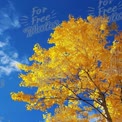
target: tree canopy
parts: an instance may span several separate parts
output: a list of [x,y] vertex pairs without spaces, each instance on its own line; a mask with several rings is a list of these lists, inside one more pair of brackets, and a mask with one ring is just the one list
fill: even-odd
[[[63,121],[72,122],[89,122],[93,117],[96,121],[100,121],[117,122],[121,119],[122,111],[122,32],[118,31],[118,27],[115,23],[109,24],[107,17],[96,17],[88,16],[87,19],[78,18],[76,19],[70,16],[68,21],[63,21],[60,25],[56,27],[51,35],[51,37],[48,41],[49,44],[55,44],[48,49],[42,48],[39,44],[35,44],[33,49],[34,53],[29,59],[32,63],[32,65],[20,64],[18,67],[26,72],[18,76],[22,79],[20,86],[25,87],[36,87],[37,91],[33,94],[27,94],[21,91],[17,93],[13,92],[11,94],[12,99],[16,101],[20,101],[27,102],[26,108],[29,110],[35,109],[36,110],[46,111],[54,105],[58,105],[55,109],[54,115],[51,115],[51,113],[47,113],[43,118],[48,122],[65,122]],[[109,44],[111,40],[112,44]]]

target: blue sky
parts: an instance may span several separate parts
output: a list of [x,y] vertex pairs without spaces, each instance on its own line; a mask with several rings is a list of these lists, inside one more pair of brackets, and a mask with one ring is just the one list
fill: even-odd
[[12,101],[10,97],[10,92],[15,91],[23,90],[27,92],[33,93],[35,89],[20,88],[18,83],[22,80],[18,78],[18,74],[20,73],[19,69],[16,67],[16,63],[24,63],[29,64],[28,59],[33,53],[32,49],[35,43],[39,43],[43,48],[48,48],[52,45],[47,44],[47,41],[53,31],[53,27],[59,24],[64,20],[68,20],[69,13],[75,17],[82,17],[85,19],[89,14],[95,16],[101,15],[105,15],[105,14],[109,16],[111,22],[115,21],[121,26],[118,28],[122,29],[122,4],[121,0],[17,0],[0,0],[0,122],[44,122],[42,119],[42,112],[38,111],[26,111],[25,107],[25,103]]

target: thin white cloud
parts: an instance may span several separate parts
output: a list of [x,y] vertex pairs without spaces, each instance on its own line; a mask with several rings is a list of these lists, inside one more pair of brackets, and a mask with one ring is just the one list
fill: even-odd
[[[28,61],[25,57],[22,57],[22,59],[19,59],[19,54],[14,50],[16,49],[14,49],[9,45],[4,45],[3,48],[0,48],[0,75],[1,77],[4,73],[4,75],[9,75],[13,72],[20,72],[20,71],[17,66],[17,64],[22,63],[26,63],[27,65]],[[0,43],[2,43],[1,41]],[[4,49],[5,47],[5,51]]]
[[13,58],[18,58],[18,53],[15,52],[13,55]]
[[[13,51],[13,50],[10,51],[8,53],[1,50],[0,51],[0,75],[1,77],[4,73],[4,75],[9,75],[13,72],[20,72],[20,71],[17,66],[17,64],[22,63],[26,63],[27,65],[28,61],[26,58],[20,59],[18,57],[18,53]],[[11,55],[11,51],[12,51],[13,55],[12,57]]]
[[1,50],[0,51],[0,76],[4,74],[7,75],[8,75],[14,71],[19,71],[16,65],[18,63],[20,63],[16,61],[16,58],[14,58],[10,57],[10,55]]
[[4,65],[9,63],[10,61],[10,59],[6,54],[2,56],[0,60],[1,64]]
[[18,15],[17,14],[15,8],[12,3],[13,2],[8,1],[8,5],[7,5],[4,7],[0,9],[0,77],[4,75],[9,75],[14,72],[18,72],[21,71],[17,68],[17,64],[20,63],[28,63],[28,60],[27,59],[23,57],[20,59],[19,60],[19,55],[15,48],[11,46],[10,41],[12,41],[12,37],[11,37],[8,35],[7,35],[6,31],[9,30],[13,29],[18,28],[20,27]]
[[7,45],[7,43],[5,42],[0,42],[0,48],[1,48]]
[[16,28],[20,27],[20,25],[18,17],[15,9],[12,3],[10,2],[9,1],[8,5],[7,5],[3,8],[0,9],[0,35],[2,35],[4,31],[5,31],[9,29]]

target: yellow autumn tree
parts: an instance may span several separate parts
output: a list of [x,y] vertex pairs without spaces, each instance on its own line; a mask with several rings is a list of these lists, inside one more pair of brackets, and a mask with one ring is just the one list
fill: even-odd
[[[96,17],[88,16],[86,20],[81,18],[76,19],[70,16],[69,21],[63,21],[60,25],[56,27],[51,35],[51,37],[48,41],[49,44],[55,44],[51,48],[47,49],[41,47],[38,43],[33,47],[34,53],[30,59],[28,60],[32,61],[32,65],[27,65],[23,64],[19,65],[20,69],[26,71],[19,76],[22,80],[19,86],[26,87],[36,87],[37,91],[33,94],[26,94],[21,91],[17,93],[12,92],[11,96],[13,100],[27,102],[26,108],[29,110],[35,109],[37,110],[46,111],[54,105],[58,106],[55,110],[54,115],[51,115],[51,113],[44,114],[44,119],[48,122],[88,122],[93,119],[98,122],[120,122],[122,113],[122,32],[119,32],[115,23],[109,24],[108,19],[101,17]],[[108,37],[113,37],[113,42],[110,46],[109,41],[110,41]]]

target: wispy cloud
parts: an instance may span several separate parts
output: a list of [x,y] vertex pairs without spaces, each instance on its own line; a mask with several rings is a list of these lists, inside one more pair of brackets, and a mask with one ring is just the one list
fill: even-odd
[[0,47],[2,47],[6,45],[8,45],[6,44],[8,43],[0,42]]
[[[5,42],[0,42],[1,46],[0,44],[0,76],[3,74],[9,75],[10,73],[14,71],[18,71],[17,66],[16,68],[16,63],[19,63],[15,60],[19,57],[17,55],[15,58],[16,53],[13,53],[13,56],[10,55],[10,51],[8,52],[9,47],[6,42],[4,43]],[[4,50],[5,47],[7,50]]]
[[0,78],[3,75],[9,75],[13,72],[19,72],[19,68],[18,70],[17,65],[19,63],[28,63],[28,60],[25,58],[19,59],[19,54],[15,48],[11,46],[10,41],[13,39],[5,32],[8,30],[9,30],[13,29],[18,28],[20,27],[18,15],[17,14],[15,8],[11,2],[9,0],[8,5],[7,5],[4,7],[0,9]]
[[17,68],[17,64],[22,63],[28,63],[28,60],[27,59],[23,57],[22,59],[19,59],[19,55],[15,49],[11,47],[11,45],[7,43],[9,42],[4,42],[0,41],[0,76],[4,74],[7,75],[9,75],[13,72],[17,72],[21,71]]
[[0,9],[0,35],[2,35],[4,31],[5,31],[11,28],[12,30],[12,28],[16,28],[20,27],[19,20],[15,9],[12,3],[10,2],[9,1],[8,5],[7,5],[4,7]]

